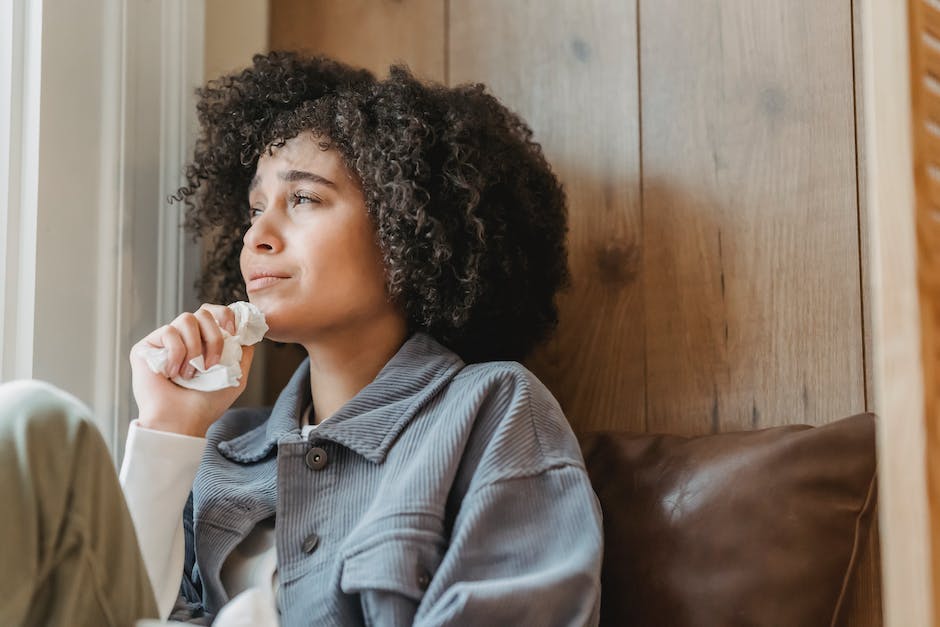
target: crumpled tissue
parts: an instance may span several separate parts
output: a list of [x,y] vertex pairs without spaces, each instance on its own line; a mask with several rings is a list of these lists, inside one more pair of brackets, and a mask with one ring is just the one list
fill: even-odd
[[[236,331],[234,336],[222,327],[223,347],[219,363],[206,370],[203,354],[188,361],[197,370],[193,377],[188,379],[178,376],[172,378],[173,382],[183,387],[203,391],[211,391],[238,386],[242,374],[240,363],[242,356],[242,346],[252,345],[260,341],[268,330],[264,315],[255,305],[243,300],[227,305],[234,312]],[[149,348],[144,352],[144,357],[151,370],[157,373],[162,373],[166,365],[168,352],[167,348]]]

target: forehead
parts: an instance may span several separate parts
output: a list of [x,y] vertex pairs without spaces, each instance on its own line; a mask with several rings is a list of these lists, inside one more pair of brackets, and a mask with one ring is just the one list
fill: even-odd
[[339,186],[342,179],[351,178],[338,151],[334,148],[323,151],[319,145],[320,139],[310,133],[304,133],[286,141],[283,145],[272,149],[270,155],[267,150],[263,152],[257,163],[255,175],[249,187],[249,191],[265,181],[278,181],[278,174],[291,170],[310,172],[330,180]]

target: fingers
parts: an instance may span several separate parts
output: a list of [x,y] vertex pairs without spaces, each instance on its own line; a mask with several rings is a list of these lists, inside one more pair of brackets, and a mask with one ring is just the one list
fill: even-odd
[[209,313],[215,319],[219,326],[227,330],[229,334],[234,335],[236,332],[235,318],[233,310],[226,306],[206,303],[202,305],[197,313],[204,311]]
[[186,346],[178,330],[168,324],[156,329],[135,346],[146,344],[155,348],[165,348],[167,352],[167,357],[163,372],[164,376],[172,378],[178,375],[179,367],[186,354]]
[[171,353],[176,356],[183,354],[178,362],[174,360],[169,361],[172,365],[176,365],[176,376],[191,377],[195,370],[188,362],[192,359],[203,354],[203,341],[199,322],[194,314],[186,312],[181,314],[171,323],[170,327],[176,329],[183,344],[183,350]]
[[198,322],[202,334],[204,362],[207,369],[218,363],[221,357],[224,344],[224,340],[221,329],[218,322],[208,310],[201,308],[194,314]]
[[188,362],[192,359],[203,354],[203,342],[201,329],[199,321],[194,314],[185,311],[169,324],[157,330],[148,337],[148,342],[155,333],[157,341],[151,343],[159,347],[167,348],[167,362],[164,374],[169,378],[180,376],[188,378],[196,371]]
[[[202,354],[207,369],[219,363],[224,345],[224,336],[221,329],[225,328],[232,336],[236,331],[234,312],[229,308],[222,305],[204,304],[194,313],[184,312],[170,323],[155,330],[140,342],[158,348],[165,348],[167,352],[167,362],[163,374],[169,378],[179,376],[190,379],[195,373],[195,368],[187,362]],[[250,364],[252,350],[248,352],[248,363]],[[245,359],[245,351],[243,351],[243,364]]]

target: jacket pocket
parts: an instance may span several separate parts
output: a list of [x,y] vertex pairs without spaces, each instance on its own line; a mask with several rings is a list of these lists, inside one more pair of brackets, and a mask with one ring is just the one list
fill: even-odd
[[417,609],[442,560],[446,544],[441,535],[433,531],[413,529],[405,529],[381,533],[351,549],[343,559],[340,586],[344,593],[359,595],[366,625],[411,625]]

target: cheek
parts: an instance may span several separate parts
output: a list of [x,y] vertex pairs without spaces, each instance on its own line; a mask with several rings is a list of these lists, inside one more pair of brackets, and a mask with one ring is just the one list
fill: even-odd
[[244,281],[244,262],[246,255],[246,247],[242,246],[240,250],[239,261],[239,269],[242,275]]
[[348,241],[342,252],[342,263],[344,267],[336,274],[344,276],[343,280],[348,282],[347,287],[348,291],[357,294],[357,299],[375,305],[386,301],[386,285],[385,272],[381,253],[378,247],[371,239],[371,232],[353,241]]
[[375,233],[370,228],[361,238],[359,244],[359,252],[360,250],[359,262],[363,269],[371,278],[373,283],[381,286],[384,291],[385,275],[383,257],[381,249],[375,238]]

